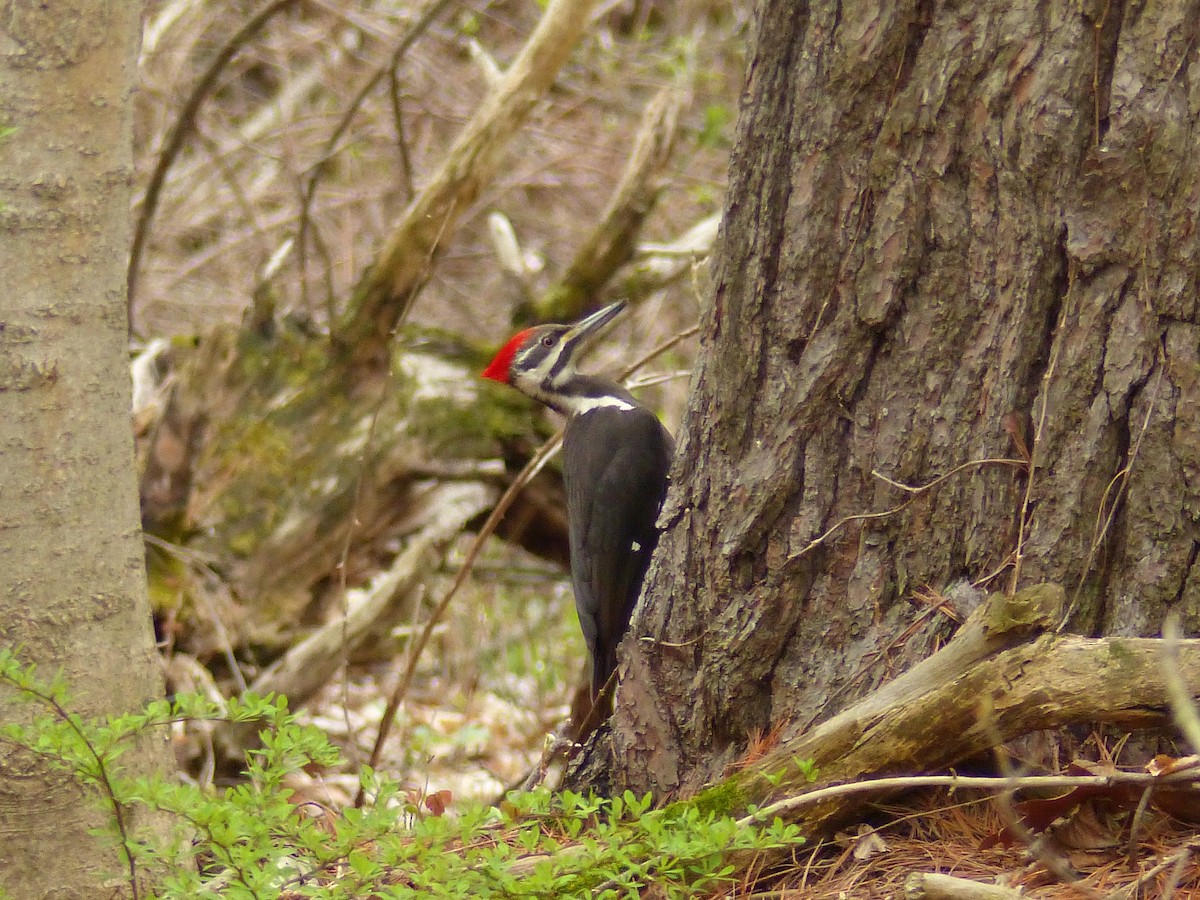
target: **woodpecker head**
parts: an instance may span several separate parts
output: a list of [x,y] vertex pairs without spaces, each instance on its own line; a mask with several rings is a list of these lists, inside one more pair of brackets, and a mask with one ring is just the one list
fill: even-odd
[[633,400],[623,389],[577,374],[576,362],[580,349],[625,307],[623,300],[601,309],[573,325],[547,325],[526,329],[513,336],[498,352],[482,373],[482,377],[507,384],[567,415],[582,412],[600,405],[616,405],[629,408]]

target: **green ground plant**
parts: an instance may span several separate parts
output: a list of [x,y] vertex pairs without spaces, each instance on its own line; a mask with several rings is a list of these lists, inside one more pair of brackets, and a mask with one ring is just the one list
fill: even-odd
[[[0,740],[36,753],[91,788],[112,813],[108,828],[96,839],[111,841],[126,868],[132,895],[166,898],[396,898],[420,895],[439,897],[635,897],[652,884],[658,897],[722,895],[742,882],[747,863],[756,853],[803,843],[797,828],[779,821],[754,829],[682,802],[656,810],[651,797],[628,793],[609,799],[543,790],[510,793],[499,805],[472,803],[448,809],[366,768],[360,775],[370,801],[361,809],[332,810],[298,801],[287,780],[291,772],[339,764],[340,753],[318,729],[298,723],[283,697],[240,697],[220,705],[192,695],[152,703],[143,711],[91,722],[72,712],[68,686],[60,679],[45,680],[8,650],[0,650],[0,685],[32,706],[28,722],[0,724]],[[218,789],[171,775],[133,779],[122,774],[120,755],[136,740],[160,736],[162,730],[200,721],[258,722],[261,747],[247,753],[243,781]],[[170,842],[155,844],[136,825],[146,810],[169,814],[176,824]]]

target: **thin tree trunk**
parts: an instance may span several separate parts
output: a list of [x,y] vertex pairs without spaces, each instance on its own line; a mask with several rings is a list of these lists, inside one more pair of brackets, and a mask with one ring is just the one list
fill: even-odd
[[974,585],[1010,589],[1043,580],[1066,585],[1072,628],[1123,634],[1153,634],[1167,609],[1179,607],[1191,633],[1200,625],[1200,416],[1200,324],[1194,268],[1200,244],[1193,213],[1200,201],[1198,2],[1152,5],[1026,0],[969,4],[764,0],[760,7],[702,345],[656,556],[625,658],[613,727],[618,783],[665,793],[693,791],[738,757],[750,736],[782,724],[794,732],[833,714],[927,653],[952,627],[943,593],[969,613]]
[[[54,4],[19,3],[6,7],[0,85],[6,134],[0,138],[0,269],[6,278],[0,321],[0,608],[4,644],[48,676],[61,670],[74,692],[77,711],[86,716],[130,712],[163,693],[147,598],[130,425],[130,383],[126,355],[125,257],[128,249],[131,158],[130,99],[142,4],[109,0],[75,0],[68,13]],[[0,890],[12,898],[128,896],[131,874],[109,840],[90,835],[92,828],[113,832],[113,809],[39,758],[0,745]],[[127,774],[148,774],[174,767],[163,735],[147,739],[120,760]],[[48,711],[17,705],[10,693],[0,691],[0,719],[11,720]]]

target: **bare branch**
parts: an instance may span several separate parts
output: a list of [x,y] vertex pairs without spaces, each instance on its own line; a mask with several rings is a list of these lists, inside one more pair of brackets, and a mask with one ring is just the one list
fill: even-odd
[[165,141],[147,187],[134,231],[127,273],[127,292],[128,314],[131,330],[134,322],[134,304],[141,259],[166,175],[193,128],[195,119],[200,107],[214,88],[221,73],[238,52],[255,37],[273,16],[294,4],[297,0],[269,0],[219,50],[183,105]]
[[330,622],[294,647],[259,676],[249,688],[260,695],[271,692],[285,694],[294,706],[302,703],[327,682],[343,661],[365,642],[393,626],[413,604],[415,595],[436,567],[436,559],[461,532],[466,523],[484,511],[494,497],[493,489],[478,484],[452,483],[438,488],[426,501],[431,511],[428,523],[396,559],[392,566],[367,588],[348,592],[345,616]]
[[588,24],[596,0],[553,0],[519,56],[511,65],[500,84],[472,118],[425,189],[412,202],[385,243],[372,266],[359,283],[336,332],[341,345],[356,363],[379,364],[384,360],[391,332],[404,316],[439,248],[441,233],[452,234],[459,218],[494,176],[506,145],[545,91],[549,88]]
[[534,318],[540,321],[571,320],[599,305],[598,294],[619,268],[635,255],[637,237],[646,218],[653,209],[664,186],[663,173],[674,148],[679,115],[690,94],[689,83],[676,83],[663,88],[647,105],[627,164],[619,182],[596,226],[582,244],[562,277],[546,291],[534,309]]

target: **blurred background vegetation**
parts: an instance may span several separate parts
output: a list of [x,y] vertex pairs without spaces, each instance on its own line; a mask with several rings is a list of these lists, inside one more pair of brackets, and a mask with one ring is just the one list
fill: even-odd
[[[247,330],[265,317],[320,347],[379,246],[535,27],[544,5],[533,0],[482,0],[420,4],[403,0],[277,0],[273,3],[158,0],[146,8],[135,118],[135,220],[141,217],[131,316],[135,350],[161,339],[185,353],[223,328]],[[530,304],[559,279],[601,219],[625,168],[646,107],[665,86],[681,84],[684,99],[663,190],[636,238],[640,246],[670,245],[695,229],[705,247],[721,208],[751,7],[749,0],[623,0],[601,3],[582,42],[506,151],[504,165],[446,240],[406,321],[431,340],[489,349],[529,318]],[[539,756],[545,736],[562,722],[585,659],[564,567],[493,537],[427,648],[381,767],[400,775],[416,789],[490,798],[519,780]],[[210,546],[149,528],[153,593],[171,688],[230,695],[252,680],[284,650],[239,631],[256,599],[231,590],[224,560]],[[368,755],[404,646],[461,566],[473,538],[464,532],[426,579],[410,620],[353,657],[307,707],[306,714],[343,744],[352,766],[345,772],[296,773],[297,789],[333,806],[345,802],[357,783],[354,768]],[[704,289],[703,248],[673,277],[643,295],[589,361],[592,369],[615,373],[696,322]],[[370,580],[405,543],[397,530],[372,537],[371,560],[328,572],[332,600],[305,611],[286,636],[290,642],[338,618],[345,592]],[[697,347],[692,337],[654,361],[637,388],[675,430],[686,401],[687,374]],[[195,778],[215,777],[211,736],[181,732],[178,753]],[[187,609],[172,601],[173,581],[161,578],[164,562],[187,571]],[[138,425],[144,437],[153,433],[162,408],[150,403]],[[158,361],[160,391],[171,388],[170,366]],[[245,431],[246,453],[270,436]],[[221,490],[220,484],[195,484],[200,495]],[[189,99],[203,95],[188,121]]]

